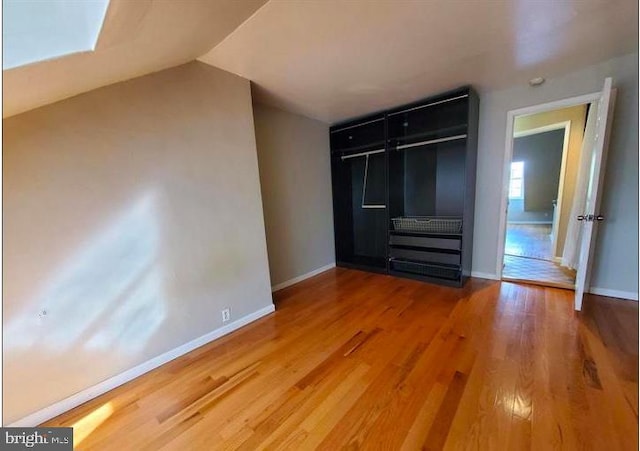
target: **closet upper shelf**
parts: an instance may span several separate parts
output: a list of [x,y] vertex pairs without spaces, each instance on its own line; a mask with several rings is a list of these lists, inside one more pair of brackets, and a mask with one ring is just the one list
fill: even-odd
[[436,130],[427,130],[409,135],[391,136],[388,141],[391,148],[393,148],[410,144],[421,143],[427,144],[433,141],[434,143],[447,141],[466,137],[468,125],[465,123],[444,128],[440,128]]
[[390,143],[394,144],[397,140],[401,145],[411,141],[421,141],[466,133],[468,127],[467,118],[467,112],[469,104],[469,95],[460,95],[449,99],[441,100],[422,106],[407,108],[396,112],[392,112],[387,115],[388,129],[388,138]]
[[347,125],[331,130],[330,137],[331,148],[333,152],[337,151],[342,153],[362,151],[385,146],[385,125],[384,116],[380,116],[369,120],[351,125]]

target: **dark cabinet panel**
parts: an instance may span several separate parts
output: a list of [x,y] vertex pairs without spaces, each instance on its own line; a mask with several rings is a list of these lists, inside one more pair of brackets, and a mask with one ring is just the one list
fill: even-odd
[[464,191],[466,180],[465,168],[466,162],[466,144],[465,140],[457,140],[459,141],[445,143],[437,145],[437,155],[436,206],[435,210],[437,216],[462,216],[463,214],[465,200]]
[[436,189],[437,179],[437,153],[431,149],[415,148],[404,150],[395,150],[389,159],[401,161],[395,168],[400,169],[402,173],[390,172],[391,183],[403,185],[398,198],[394,199],[395,202],[403,203],[398,216],[427,216],[435,214],[437,193]]

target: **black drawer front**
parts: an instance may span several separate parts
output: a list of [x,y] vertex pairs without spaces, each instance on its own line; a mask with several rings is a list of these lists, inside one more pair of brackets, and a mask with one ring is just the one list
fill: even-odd
[[446,253],[432,252],[398,248],[390,248],[390,255],[392,258],[396,258],[428,262],[455,265],[460,265],[460,254],[450,254]]
[[425,276],[451,280],[460,280],[461,274],[460,269],[420,263],[400,260],[391,260],[391,270],[402,272]]
[[458,238],[453,239],[429,237],[398,235],[390,235],[390,245],[411,246],[423,247],[440,249],[453,250],[459,251],[461,248],[461,240]]
[[363,149],[370,150],[374,148],[384,148],[385,145],[384,138],[385,131],[384,126],[384,118],[377,120],[368,121],[360,125],[343,128],[338,127],[330,132],[331,151],[337,151],[347,149],[351,149],[358,150]]

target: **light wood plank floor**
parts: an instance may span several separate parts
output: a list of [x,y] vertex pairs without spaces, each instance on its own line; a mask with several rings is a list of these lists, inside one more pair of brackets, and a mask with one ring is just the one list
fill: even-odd
[[572,292],[558,289],[473,279],[461,290],[346,269],[334,269],[275,294],[277,312],[232,334],[196,350],[47,423],[51,425],[75,425],[80,449],[152,450],[267,449],[360,449],[403,450],[426,449],[540,450],[559,449],[634,450],[638,444],[638,304],[591,296],[582,315],[572,312]]

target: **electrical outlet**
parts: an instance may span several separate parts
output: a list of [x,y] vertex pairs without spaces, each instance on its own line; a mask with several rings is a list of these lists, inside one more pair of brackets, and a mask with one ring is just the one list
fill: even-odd
[[230,319],[230,309],[228,308],[226,308],[222,310],[222,321],[224,322],[228,322]]

